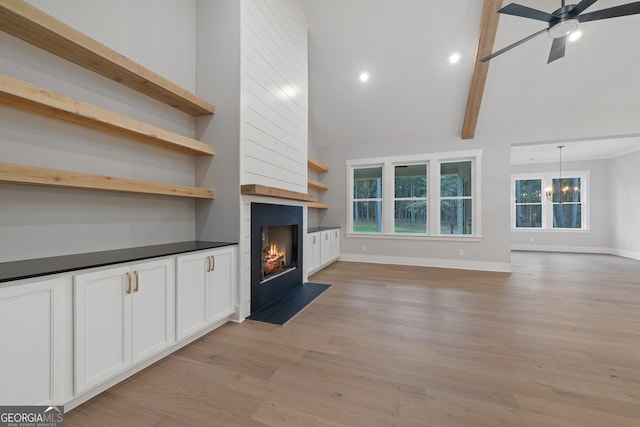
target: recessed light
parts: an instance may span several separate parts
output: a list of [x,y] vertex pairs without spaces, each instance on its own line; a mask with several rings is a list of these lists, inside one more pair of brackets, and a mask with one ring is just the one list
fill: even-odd
[[370,76],[368,72],[364,71],[360,73],[359,78],[361,82],[366,82],[369,80]]
[[573,31],[568,37],[569,41],[573,42],[578,40],[582,35],[582,31],[578,30],[577,31]]
[[450,55],[449,60],[450,63],[454,64],[459,62],[461,58],[461,55],[457,52]]

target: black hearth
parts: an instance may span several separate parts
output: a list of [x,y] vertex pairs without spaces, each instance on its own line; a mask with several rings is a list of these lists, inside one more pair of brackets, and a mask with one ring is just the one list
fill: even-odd
[[303,260],[302,207],[256,203],[251,203],[251,309],[252,313],[271,302],[290,290],[302,283]]

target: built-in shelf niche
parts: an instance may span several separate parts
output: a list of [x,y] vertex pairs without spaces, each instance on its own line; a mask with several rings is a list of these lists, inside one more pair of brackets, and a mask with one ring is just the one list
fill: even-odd
[[54,169],[4,163],[0,163],[0,182],[15,184],[97,190],[131,193],[136,193],[205,199],[215,199],[213,190],[203,188],[168,184],[83,173]]
[[[322,174],[329,172],[329,167],[316,160],[309,157],[308,160],[308,169]],[[325,191],[329,189],[328,185],[320,181],[308,178],[308,189],[320,191]],[[326,203],[321,203],[316,200],[316,201],[308,203],[306,207],[313,209],[328,209],[329,207]]]
[[58,120],[69,122],[113,135],[130,139],[193,155],[214,155],[214,148],[210,145],[202,142],[101,108],[87,103],[82,102],[14,78],[0,74],[0,104],[10,107]]
[[214,105],[132,60],[126,57],[23,1],[16,0],[10,1],[2,0],[0,4],[0,30],[114,81],[193,116],[209,115],[215,112]]

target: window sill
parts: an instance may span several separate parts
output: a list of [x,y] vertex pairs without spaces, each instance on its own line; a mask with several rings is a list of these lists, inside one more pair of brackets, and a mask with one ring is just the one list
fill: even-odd
[[482,242],[482,236],[460,235],[453,235],[449,236],[443,235],[414,235],[369,233],[352,233],[346,233],[346,238],[356,238],[377,239],[400,240],[410,240],[433,241],[447,241]]

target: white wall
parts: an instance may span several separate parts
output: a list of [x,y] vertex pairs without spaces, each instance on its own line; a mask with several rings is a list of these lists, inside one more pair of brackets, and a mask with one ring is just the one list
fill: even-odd
[[[240,167],[242,184],[260,184],[303,193],[307,193],[307,150],[308,70],[307,24],[297,0],[241,0],[241,106]],[[303,225],[307,227],[307,209],[304,203],[286,200],[241,196],[239,257],[240,265],[239,285],[240,319],[250,314],[250,302],[251,202],[303,206]]]
[[612,240],[611,245],[613,253],[631,258],[640,259],[640,224],[638,213],[640,209],[640,191],[638,185],[640,181],[640,151],[609,160],[609,166],[610,176],[608,189],[614,202],[612,208],[607,211],[612,225]]
[[[164,197],[0,184],[0,261],[4,261],[188,240],[195,238],[194,200]],[[0,161],[184,185],[194,185],[194,161],[193,157],[105,134],[0,106]],[[64,22],[76,26],[82,31],[188,89],[195,89],[195,1],[175,0],[158,3],[150,0],[129,0],[79,2],[72,0],[30,1]],[[3,33],[0,33],[0,72],[56,92],[189,136],[194,135],[194,118]]]
[[308,74],[307,69],[308,57],[306,20],[296,0],[267,1],[263,0],[243,0],[241,18],[242,23],[241,94],[242,103],[241,134],[242,184],[260,184],[298,192],[306,193],[307,183]]
[[[538,250],[561,251],[595,253],[608,253],[611,246],[611,207],[612,199],[609,193],[609,160],[592,160],[586,161],[563,162],[563,177],[571,171],[590,171],[588,191],[589,209],[589,231],[583,231],[528,231],[516,230],[511,232],[511,244],[513,249],[526,250]],[[558,172],[558,163],[550,163],[513,165],[511,169],[513,174],[530,173]]]

